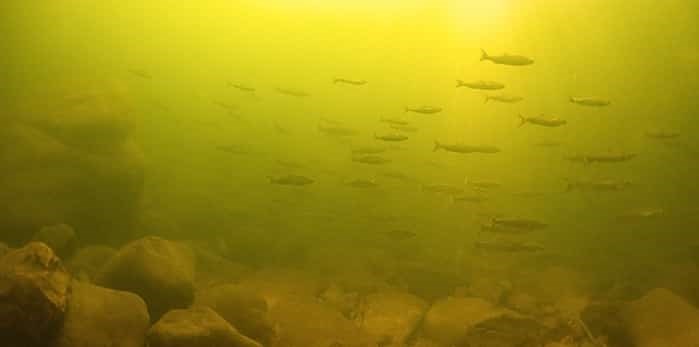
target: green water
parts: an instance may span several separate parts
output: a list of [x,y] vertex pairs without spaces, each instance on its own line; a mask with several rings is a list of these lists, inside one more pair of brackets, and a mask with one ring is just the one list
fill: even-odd
[[[699,243],[696,175],[699,152],[696,131],[699,50],[698,7],[693,1],[429,1],[99,1],[69,0],[48,2],[6,1],[0,5],[2,91],[2,163],[2,228],[13,243],[27,240],[38,226],[65,221],[75,226],[81,240],[117,244],[147,234],[202,242],[229,259],[262,267],[301,267],[309,271],[340,272],[368,263],[387,268],[405,284],[427,280],[436,283],[424,295],[443,295],[474,271],[508,271],[566,263],[603,279],[658,271],[663,266],[691,260],[691,246]],[[502,187],[485,191],[483,204],[452,202],[449,194],[430,193],[423,186],[446,184],[472,191],[463,179],[497,181]],[[497,216],[538,220],[549,227],[520,235],[494,235],[480,230]],[[566,191],[566,179],[631,181],[630,186],[615,192]],[[536,252],[487,251],[473,246],[480,241],[532,242],[542,247]],[[401,118],[419,131],[404,133],[409,139],[395,144],[374,140],[374,134],[399,133],[380,118]],[[464,154],[433,150],[434,142],[497,146],[497,154]],[[380,166],[353,162],[352,147],[388,147],[380,156],[391,161]],[[634,159],[617,163],[574,163],[566,156],[633,152]],[[494,56],[505,52],[531,57],[533,65],[507,66],[479,60],[482,48]],[[568,123],[553,129],[530,124],[518,128],[517,114],[555,116]],[[505,84],[503,91],[488,92],[456,87],[456,81],[492,80]],[[359,133],[355,136],[331,136],[318,130],[325,118]],[[315,182],[301,187],[271,184],[269,176],[302,175]],[[570,96],[607,98],[612,103],[605,107],[584,107],[570,102]],[[662,208],[657,216],[637,216],[622,224],[616,217],[637,208]],[[502,93],[524,97],[519,103],[484,102],[484,96]],[[442,113],[424,115],[403,110],[424,105],[442,107]],[[677,138],[658,141],[645,133],[659,130],[679,133]],[[352,179],[375,180],[377,188],[356,188],[345,184]],[[275,88],[299,90],[310,95],[297,97],[281,94]],[[368,81],[363,85],[333,83],[334,78]],[[250,93],[227,85],[236,82],[256,89]],[[413,235],[404,239],[391,236],[397,230]],[[561,142],[555,147],[537,146],[542,141]],[[216,103],[235,105],[232,112]],[[220,150],[231,145],[235,154]]]

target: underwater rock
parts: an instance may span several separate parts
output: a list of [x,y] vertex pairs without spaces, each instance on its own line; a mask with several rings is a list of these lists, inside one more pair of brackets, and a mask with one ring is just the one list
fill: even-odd
[[508,281],[502,280],[496,280],[491,278],[481,277],[475,277],[469,286],[468,289],[469,296],[481,298],[486,300],[496,305],[500,304],[507,292],[511,290],[512,286]]
[[67,258],[74,253],[77,247],[77,240],[75,232],[71,226],[64,224],[59,224],[55,225],[42,227],[33,237],[32,241],[42,242],[49,246],[57,255],[63,259]]
[[137,295],[126,292],[112,290],[85,283],[73,281],[72,286],[72,292],[63,326],[57,338],[56,347],[87,347],[100,346],[123,347],[144,347],[146,333],[151,324],[145,302]]
[[7,245],[1,242],[0,243],[0,257],[7,253],[11,250]]
[[0,215],[0,228],[7,232],[7,242],[25,242],[30,234],[42,226],[65,222],[79,231],[85,230],[90,232],[78,235],[80,240],[112,238],[122,240],[129,238],[125,231],[130,230],[139,213],[144,180],[144,155],[132,136],[130,107],[117,89],[104,85],[82,87],[92,92],[73,92],[59,96],[54,92],[41,96],[41,102],[37,102],[36,95],[16,99],[12,118],[5,123],[0,131],[0,173],[0,201],[13,201]]
[[533,319],[522,316],[512,312],[502,311],[500,315],[486,319],[470,327],[464,341],[464,346],[482,346],[503,347],[508,346],[537,347],[542,345],[547,342],[548,336],[548,329]]
[[43,345],[52,339],[62,324],[66,310],[70,292],[71,278],[59,259],[47,245],[37,242],[33,242],[20,249],[12,250],[0,258],[0,342],[25,346]]
[[258,294],[251,290],[234,284],[226,284],[198,291],[195,298],[194,305],[210,307],[229,323],[243,334],[259,342],[265,346],[269,346],[272,342],[275,336],[274,328],[268,316],[268,309],[266,301]]
[[191,242],[186,243],[194,253],[196,266],[195,283],[196,289],[205,289],[210,287],[239,281],[245,276],[251,273],[252,269],[239,263],[231,261],[209,250],[204,246]]
[[93,281],[100,269],[115,255],[117,251],[111,247],[98,245],[91,245],[80,249],[67,261],[66,266],[73,276],[78,279],[81,280]]
[[278,337],[275,346],[284,347],[289,346],[356,347],[375,346],[376,342],[366,333],[361,330],[351,321],[345,318],[341,313],[323,305],[315,297],[287,296],[284,300],[280,300],[270,308],[270,317],[278,328]]
[[478,298],[462,298],[448,297],[434,302],[426,314],[422,326],[422,331],[425,337],[447,346],[460,345],[465,341],[471,327],[486,320],[500,316],[504,310],[495,307],[486,300]]
[[319,299],[325,304],[340,312],[348,319],[353,319],[357,313],[357,309],[359,304],[359,296],[357,292],[347,292],[339,285],[334,283],[330,285],[320,294]]
[[192,251],[180,244],[157,237],[147,237],[132,242],[121,248],[105,265],[96,276],[95,283],[104,287],[136,293],[147,303],[151,320],[157,320],[163,314],[171,309],[188,307],[192,302],[194,297],[194,259]]
[[413,334],[418,327],[423,317],[428,306],[425,301],[411,294],[397,291],[389,291],[370,294],[364,298],[360,307],[358,321],[359,327],[376,338],[381,346],[387,346],[398,347],[405,346],[406,342]]
[[634,346],[641,347],[693,346],[699,346],[699,310],[684,299],[665,288],[657,288],[650,291],[643,297],[628,304],[624,311],[625,323]]
[[528,315],[534,315],[538,314],[540,310],[538,301],[532,296],[526,293],[522,292],[514,292],[507,296],[504,303],[504,306],[517,312]]
[[208,347],[212,346],[229,347],[263,347],[260,344],[241,334],[213,310],[207,307],[198,306],[187,309],[177,309],[169,311],[155,324],[149,330],[147,335],[148,347]]

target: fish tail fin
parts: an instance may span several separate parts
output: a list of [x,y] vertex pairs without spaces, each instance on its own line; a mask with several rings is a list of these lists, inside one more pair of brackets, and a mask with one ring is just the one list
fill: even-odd
[[481,54],[480,61],[487,60],[489,57],[487,53],[484,49],[481,49]]
[[374,138],[375,139],[379,139],[379,138],[376,133],[373,134]]
[[456,80],[456,87],[460,87],[465,85],[464,81],[460,80]]
[[519,127],[523,126],[526,122],[527,122],[525,117],[520,114],[518,114],[518,116],[520,120],[520,122],[518,126]]
[[569,102],[575,103],[575,98],[573,96],[569,96]]
[[404,109],[404,112],[409,112],[410,111],[409,107],[406,106]]
[[484,105],[486,102],[487,104],[490,99],[490,96],[488,95],[484,95]]
[[334,78],[333,80],[333,84],[334,82],[335,84],[339,82],[339,79],[338,78]]
[[437,141],[435,139],[434,144],[433,152],[434,152],[440,149],[441,148],[441,144]]

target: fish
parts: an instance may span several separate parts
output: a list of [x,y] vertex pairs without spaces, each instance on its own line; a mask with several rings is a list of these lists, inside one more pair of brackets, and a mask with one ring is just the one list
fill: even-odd
[[387,148],[383,147],[357,147],[359,148],[354,148],[350,151],[354,154],[378,154],[383,153],[387,151]]
[[335,78],[333,81],[333,83],[337,84],[338,83],[342,83],[347,84],[354,85],[358,86],[367,84],[368,82],[364,80],[353,80],[341,78]]
[[407,182],[411,182],[414,181],[413,179],[404,174],[400,172],[394,171],[384,171],[379,173],[381,176],[393,179]]
[[625,162],[630,160],[636,157],[636,153],[608,153],[604,154],[587,154],[570,156],[565,159],[575,162],[581,162],[585,164],[600,163],[614,163]]
[[138,77],[140,77],[144,79],[152,79],[152,75],[150,73],[143,69],[129,69],[128,72]]
[[572,97],[568,97],[570,102],[580,105],[585,106],[601,107],[608,106],[612,103],[610,100],[594,97]]
[[327,135],[334,136],[346,137],[351,136],[355,136],[360,135],[358,131],[353,129],[337,125],[322,125],[320,122],[318,125],[318,130],[323,133]]
[[665,210],[663,208],[655,207],[646,207],[642,208],[638,208],[625,211],[618,215],[617,216],[617,220],[630,222],[631,221],[640,221],[661,216],[665,214]]
[[391,118],[387,118],[381,117],[380,120],[381,122],[388,123],[392,125],[398,125],[405,126],[409,124],[409,122],[401,119]]
[[248,92],[255,92],[256,90],[255,88],[251,87],[241,84],[234,83],[230,82],[228,82],[227,86],[230,87],[237,89],[241,91]]
[[352,161],[365,164],[376,165],[386,164],[391,162],[391,160],[380,156],[374,155],[366,155],[364,156],[354,157],[353,156]]
[[496,241],[477,241],[474,243],[474,247],[480,249],[491,251],[518,252],[534,252],[543,250],[543,246],[537,243],[533,242],[523,242],[507,241],[500,240]]
[[530,65],[534,63],[533,59],[525,56],[517,55],[512,55],[505,53],[499,56],[494,56],[488,55],[485,50],[481,49],[481,54],[480,61],[489,60],[496,64],[515,66],[523,66]]
[[464,183],[465,185],[480,189],[490,189],[499,188],[502,186],[499,182],[487,180],[476,180],[470,179],[467,177],[464,178]]
[[405,112],[411,112],[423,114],[434,114],[442,112],[444,110],[440,107],[430,106],[422,106],[415,108],[405,107]]
[[298,186],[303,186],[315,183],[313,179],[303,176],[299,175],[286,175],[284,176],[273,177],[269,176],[270,183],[275,184],[281,185]]
[[548,224],[538,221],[532,219],[518,218],[496,218],[491,219],[491,223],[495,226],[498,226],[530,230],[537,230],[547,228]]
[[479,204],[484,203],[488,199],[484,196],[479,194],[472,194],[470,195],[456,195],[451,197],[452,204],[458,202],[462,203],[468,203]]
[[598,191],[602,192],[607,191],[620,191],[631,185],[631,181],[621,181],[609,179],[604,179],[602,180],[570,180],[567,182],[566,191],[567,192],[575,190],[586,191]]
[[218,106],[232,112],[232,111],[236,111],[238,108],[238,106],[233,104],[227,103],[222,101],[214,100],[213,103]]
[[345,185],[355,188],[374,188],[378,187],[378,185],[374,179],[353,179],[344,182]]
[[443,144],[436,140],[433,150],[434,151],[441,149],[451,152],[466,154],[473,153],[477,153],[492,154],[497,153],[501,151],[500,149],[494,146],[473,145],[451,144]]
[[653,130],[655,131],[646,131],[645,133],[646,137],[659,140],[670,140],[678,138],[680,136],[679,132],[669,131]]
[[390,127],[393,129],[404,132],[412,132],[410,133],[416,132],[419,130],[418,128],[405,125],[391,125]]
[[380,234],[392,240],[397,241],[404,241],[415,237],[416,235],[415,233],[407,230],[398,229],[394,229],[394,230],[385,231],[381,231]]
[[457,80],[456,88],[465,87],[473,89],[486,90],[497,90],[505,88],[505,85],[501,83],[493,81],[486,81],[482,80],[469,82],[465,82],[461,80]]
[[556,117],[547,118],[542,116],[538,117],[525,117],[519,113],[520,122],[519,127],[520,127],[527,123],[548,127],[558,127],[567,124],[567,121]]
[[503,103],[515,103],[519,102],[523,100],[523,97],[500,94],[501,95],[485,95],[485,99],[484,103],[486,103],[491,100],[496,101]]
[[427,192],[446,194],[455,195],[462,194],[465,190],[462,188],[457,186],[446,184],[421,184],[421,190]]
[[275,88],[276,91],[281,94],[289,96],[298,97],[306,97],[310,96],[310,94],[306,92],[299,90],[283,88]]
[[374,134],[374,138],[377,140],[385,141],[394,142],[404,141],[408,139],[408,137],[404,135],[398,134],[386,134],[380,135]]

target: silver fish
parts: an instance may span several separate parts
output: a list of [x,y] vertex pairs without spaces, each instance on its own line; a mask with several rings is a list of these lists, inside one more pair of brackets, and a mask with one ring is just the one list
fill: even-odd
[[227,83],[228,87],[231,87],[237,89],[241,91],[248,92],[255,92],[256,89],[251,87],[240,84],[229,82]]
[[543,250],[543,246],[537,243],[533,242],[520,242],[497,240],[499,241],[478,241],[474,243],[474,247],[480,249],[491,251],[516,252],[534,252],[538,251]]
[[388,123],[394,125],[399,125],[404,126],[409,124],[409,122],[401,119],[391,118],[385,118],[383,117],[379,119],[381,122]]
[[374,188],[378,187],[378,185],[374,179],[354,179],[346,181],[345,180],[345,185],[355,188]]
[[138,77],[145,79],[152,79],[152,75],[147,71],[143,69],[129,69],[128,72]]
[[423,114],[434,114],[442,112],[444,110],[440,107],[430,106],[423,106],[415,108],[405,107],[405,112],[411,112]]
[[353,156],[352,161],[365,164],[376,165],[386,164],[391,162],[391,160],[379,156],[373,155],[364,155],[366,156],[354,157]]
[[358,86],[367,84],[368,82],[364,80],[353,80],[341,78],[335,78],[333,81],[333,83],[337,84],[338,83],[342,83],[347,84],[354,85]]
[[473,89],[486,90],[497,90],[505,88],[504,84],[498,82],[492,81],[486,81],[482,80],[469,82],[465,82],[461,80],[457,80],[457,88],[461,87],[465,87]]
[[404,141],[408,139],[408,137],[404,135],[398,134],[388,134],[380,135],[374,134],[374,138],[377,140],[385,141],[394,142]]
[[383,147],[357,147],[359,148],[354,148],[350,151],[354,154],[378,154],[383,153],[387,151],[387,148]]
[[480,61],[489,60],[496,64],[515,66],[523,66],[532,64],[535,62],[530,58],[519,55],[511,55],[506,53],[502,55],[498,56],[492,56],[487,54],[485,50],[481,49],[481,56]]
[[583,191],[597,191],[601,192],[610,191],[620,191],[626,188],[631,185],[631,181],[620,181],[608,179],[602,180],[569,180],[566,187],[566,191],[580,190]]
[[609,100],[595,97],[572,97],[572,96],[568,98],[570,102],[580,105],[585,106],[601,107],[610,105],[612,103]]
[[520,121],[519,127],[527,123],[548,127],[558,127],[567,124],[567,121],[556,117],[548,118],[542,116],[540,117],[526,117],[519,115]]
[[310,94],[306,92],[298,90],[285,88],[276,88],[275,90],[279,93],[285,95],[296,97],[306,97],[310,96]]
[[493,146],[473,145],[451,144],[443,144],[435,140],[435,145],[432,151],[436,151],[440,149],[443,149],[450,152],[463,153],[461,154],[477,153],[492,154],[500,152],[499,148]]
[[446,194],[455,195],[464,193],[464,189],[457,186],[446,184],[426,184],[428,185],[423,184],[421,187],[421,190],[427,192]]
[[654,130],[655,131],[646,131],[645,133],[646,137],[659,140],[669,140],[678,138],[680,136],[679,132]]
[[630,160],[636,157],[636,153],[608,153],[604,154],[586,154],[580,155],[570,156],[565,159],[575,162],[581,162],[585,164],[600,163],[614,163],[625,162]]

